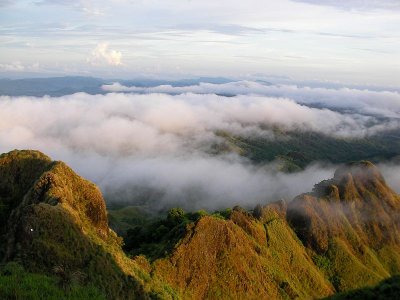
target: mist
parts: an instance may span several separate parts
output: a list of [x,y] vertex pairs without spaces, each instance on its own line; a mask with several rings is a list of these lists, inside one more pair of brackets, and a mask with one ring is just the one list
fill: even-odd
[[365,89],[359,89],[343,87],[339,88],[316,87],[302,86],[283,84],[273,84],[254,81],[238,81],[220,84],[208,83],[200,83],[197,85],[178,87],[168,85],[164,85],[152,87],[146,87],[124,86],[117,82],[109,85],[102,85],[103,90],[111,92],[159,93],[176,94],[190,93],[203,94],[242,95],[255,95],[271,97],[287,98],[302,104],[318,104],[328,108],[339,108],[356,111],[361,114],[391,118],[400,118],[400,94],[395,91],[376,91]]
[[259,166],[255,166],[245,160],[234,156],[226,157],[206,157],[194,156],[182,158],[168,158],[162,157],[120,161],[114,166],[109,178],[105,178],[100,184],[110,199],[117,198],[124,202],[149,203],[154,207],[163,208],[170,206],[178,206],[193,210],[200,209],[218,209],[240,205],[251,208],[260,203],[265,203],[282,199],[291,200],[294,196],[311,190],[314,184],[324,179],[332,177],[334,169],[326,166],[312,165],[302,172],[291,174],[287,174],[277,171],[276,164],[270,164]]
[[377,165],[382,174],[383,175],[388,186],[392,188],[396,193],[400,193],[400,162],[398,161],[394,161],[390,163],[382,163]]
[[[0,152],[7,152],[13,149],[37,149],[49,155],[52,159],[64,161],[78,173],[100,186],[108,203],[121,202],[132,204],[148,204],[160,209],[172,206],[181,206],[187,209],[216,209],[238,205],[252,207],[256,204],[282,199],[290,200],[298,194],[310,191],[315,183],[333,176],[335,166],[316,163],[297,173],[287,174],[280,172],[278,162],[257,165],[235,153],[214,151],[214,147],[224,143],[224,139],[216,132],[221,131],[237,136],[277,139],[272,129],[275,125],[286,130],[312,131],[341,138],[356,138],[397,127],[393,119],[377,122],[374,117],[355,113],[342,113],[325,108],[310,107],[291,99],[257,95],[239,95],[227,97],[210,94],[185,93],[176,95],[156,93],[149,94],[111,93],[103,95],[77,94],[60,97],[0,97]],[[388,166],[385,170],[389,182],[394,182],[394,187],[398,189],[399,170]]]

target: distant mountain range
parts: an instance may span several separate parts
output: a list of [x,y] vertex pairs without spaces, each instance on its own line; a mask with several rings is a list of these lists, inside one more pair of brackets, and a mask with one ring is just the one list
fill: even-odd
[[101,87],[102,85],[117,82],[127,86],[150,87],[162,85],[181,86],[185,86],[197,84],[201,82],[214,83],[218,84],[221,83],[231,82],[232,80],[220,77],[203,77],[190,79],[176,80],[141,79],[124,80],[116,79],[104,79],[88,77],[71,76],[69,77],[31,78],[25,79],[0,79],[0,95],[17,96],[34,96],[39,97],[47,95],[55,97],[67,95],[79,92],[84,92],[90,94],[105,94],[106,92]]
[[[322,298],[341,292],[373,285],[400,272],[400,196],[393,192],[375,166],[366,161],[346,165],[338,169],[332,179],[317,184],[312,192],[300,195],[290,202],[281,201],[255,207],[251,212],[239,207],[211,214],[204,211],[186,213],[177,208],[169,210],[168,217],[145,222],[136,212],[131,215],[114,214],[112,223],[116,226],[122,221],[133,224],[124,234],[125,242],[109,227],[105,203],[98,188],[78,175],[62,162],[54,161],[38,151],[13,151],[0,156],[0,253],[3,264],[0,270],[0,298],[5,299],[50,299],[60,294],[65,299],[205,299],[297,299]],[[387,299],[398,297],[398,279],[382,283],[393,288],[385,291]]]

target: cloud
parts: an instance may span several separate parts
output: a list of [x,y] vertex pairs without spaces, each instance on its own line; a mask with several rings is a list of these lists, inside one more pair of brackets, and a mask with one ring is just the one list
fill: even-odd
[[17,1],[16,0],[12,1],[13,0],[0,0],[0,7],[11,6],[9,5],[15,4],[13,3]]
[[400,193],[400,162],[398,159],[395,161],[384,163],[382,163],[377,165],[379,169],[384,177],[388,186],[392,188],[396,193]]
[[180,206],[190,210],[205,209],[219,209],[236,205],[241,205],[252,208],[257,204],[283,199],[289,200],[298,194],[310,191],[316,182],[332,177],[334,170],[330,167],[314,165],[299,173],[293,174],[278,173],[274,164],[255,166],[247,161],[234,156],[222,157],[215,157],[195,155],[187,157],[167,157],[124,159],[113,165],[112,171],[108,173],[108,177],[101,184],[105,192],[110,198],[128,201],[134,199],[138,203],[145,203],[160,208],[171,206]]
[[95,1],[89,0],[42,0],[34,2],[37,5],[43,5],[41,6],[50,5],[56,5],[72,7],[74,9],[78,11],[80,11],[90,16],[101,16],[105,15],[105,14],[102,9],[101,9],[96,6],[104,6],[104,3],[99,3]]
[[8,72],[14,72],[33,71],[38,70],[39,66],[39,63],[35,63],[30,65],[25,65],[23,64],[19,61],[15,61],[15,62],[3,64],[0,64],[0,73],[1,71]]
[[110,49],[108,43],[101,43],[96,46],[96,47],[91,53],[90,57],[88,58],[88,62],[93,65],[105,65],[103,64],[114,66],[121,66],[122,64],[122,53],[119,51],[114,50]]
[[400,2],[397,0],[348,0],[344,1],[338,0],[326,0],[322,1],[318,0],[293,0],[291,1],[306,3],[310,4],[317,5],[329,6],[341,9],[364,10],[371,10],[384,9],[389,10],[396,9],[400,9]]
[[201,208],[214,209],[240,204],[248,206],[281,198],[290,199],[297,194],[311,190],[313,184],[332,176],[334,167],[328,166],[312,165],[302,172],[293,174],[277,173],[277,164],[254,165],[248,160],[234,153],[215,153],[215,146],[223,145],[224,141],[216,132],[221,129],[237,135],[250,136],[261,135],[265,138],[277,138],[269,128],[278,126],[292,130],[310,130],[342,136],[358,136],[368,132],[370,117],[344,114],[324,109],[308,107],[289,99],[252,95],[241,95],[226,97],[210,94],[135,94],[111,93],[104,95],[76,94],[60,97],[0,97],[0,153],[16,149],[38,149],[48,154],[54,159],[63,160],[83,176],[99,184],[109,201],[125,201],[131,203],[151,202],[156,207],[162,208],[171,205],[178,205],[191,209]]
[[334,108],[351,109],[365,115],[371,115],[390,118],[400,118],[400,93],[395,91],[376,91],[345,88],[334,88],[314,87],[291,85],[277,85],[259,82],[249,81],[238,81],[221,84],[207,83],[201,83],[197,85],[187,86],[180,87],[180,86],[163,85],[152,87],[146,87],[124,86],[117,82],[109,85],[102,85],[103,90],[110,92],[156,93],[179,94],[188,93],[205,94],[236,95],[254,95],[270,97],[279,97],[291,99],[298,103],[310,105],[322,105],[323,107]]

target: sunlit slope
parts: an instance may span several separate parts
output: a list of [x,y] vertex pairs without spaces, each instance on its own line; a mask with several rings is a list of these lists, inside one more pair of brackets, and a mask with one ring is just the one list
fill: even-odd
[[[132,231],[145,235],[138,238],[134,236],[130,246],[140,257],[122,252],[122,240],[108,227],[108,218],[103,197],[95,185],[77,175],[65,163],[53,161],[38,151],[14,151],[0,156],[0,199],[2,219],[0,248],[2,261],[8,265],[0,268],[0,281],[15,284],[18,278],[43,278],[53,295],[61,292],[54,286],[61,278],[68,283],[78,276],[80,286],[87,286],[93,294],[101,298],[99,291],[108,299],[261,299],[307,299],[327,297],[335,293],[375,284],[400,272],[400,198],[386,184],[378,169],[372,164],[365,161],[340,167],[333,178],[317,184],[311,193],[301,195],[287,203],[282,201],[256,207],[251,213],[239,207],[223,212],[210,215],[203,211],[185,214],[176,208],[164,221],[159,219],[154,227],[140,214],[140,210],[130,208],[119,212],[122,219],[136,218],[137,222],[125,226],[147,226],[152,230]],[[10,263],[16,262],[25,268],[26,274],[14,267],[9,273]],[[143,240],[148,242],[147,246],[141,248]],[[23,286],[33,286],[26,281]],[[81,288],[73,290],[82,294]],[[146,234],[152,238],[146,240]]]
[[289,205],[287,217],[291,225],[311,254],[315,256],[317,261],[334,286],[339,290],[352,289],[370,284],[374,284],[386,277],[400,272],[400,198],[386,184],[384,179],[377,168],[369,162],[361,162],[344,166],[336,171],[333,179],[322,182],[315,186],[313,193],[301,195],[294,199]]
[[368,161],[344,166],[336,171],[334,178],[316,185],[313,193],[300,195],[286,207],[285,203],[276,203],[256,208],[252,215],[240,209],[235,209],[227,221],[212,217],[204,217],[188,229],[188,233],[178,245],[170,257],[159,260],[154,263],[154,271],[176,288],[187,298],[219,297],[226,298],[256,298],[260,295],[270,298],[310,298],[321,297],[337,291],[343,291],[377,283],[383,279],[400,272],[400,222],[400,199],[386,184],[378,169]]
[[[37,151],[14,151],[0,156],[0,184],[2,191],[0,201],[5,209],[2,215],[9,220],[2,228],[2,245],[3,261],[18,261],[29,271],[62,276],[81,274],[83,282],[95,285],[110,299],[124,299],[149,298],[153,291],[157,292],[157,284],[153,280],[151,288],[148,286],[150,277],[122,252],[121,246],[122,241],[108,226],[105,204],[99,189],[93,184],[77,175],[62,162],[52,162],[49,158]],[[159,292],[163,296],[162,286]]]
[[224,220],[210,216],[203,217],[194,225],[188,229],[187,235],[183,238],[170,257],[156,261],[153,266],[156,274],[178,289],[185,299],[200,299],[204,298],[215,299],[257,299],[261,297],[267,299],[310,298],[321,297],[333,293],[333,288],[313,263],[311,258],[283,217],[278,209],[268,207],[261,221],[256,219],[241,209],[235,209],[228,220]]

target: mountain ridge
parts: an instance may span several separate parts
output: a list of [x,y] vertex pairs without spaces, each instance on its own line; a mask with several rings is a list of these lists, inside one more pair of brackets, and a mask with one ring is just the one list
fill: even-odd
[[3,263],[18,262],[28,271],[60,277],[60,273],[74,274],[79,271],[83,274],[82,285],[93,284],[109,299],[189,299],[238,298],[257,299],[261,296],[273,299],[319,298],[377,283],[400,272],[400,197],[389,188],[380,172],[373,164],[364,161],[340,167],[332,179],[317,184],[312,192],[300,195],[290,202],[280,201],[257,206],[252,213],[236,206],[225,215],[198,213],[196,217],[182,223],[183,214],[176,210],[169,221],[169,229],[163,225],[162,230],[178,230],[183,234],[165,255],[150,260],[145,254],[131,257],[122,252],[123,241],[109,227],[105,203],[100,191],[95,185],[76,174],[64,162],[55,162],[39,151],[15,151],[0,155],[0,205],[2,216],[7,219],[0,230],[0,251]]

